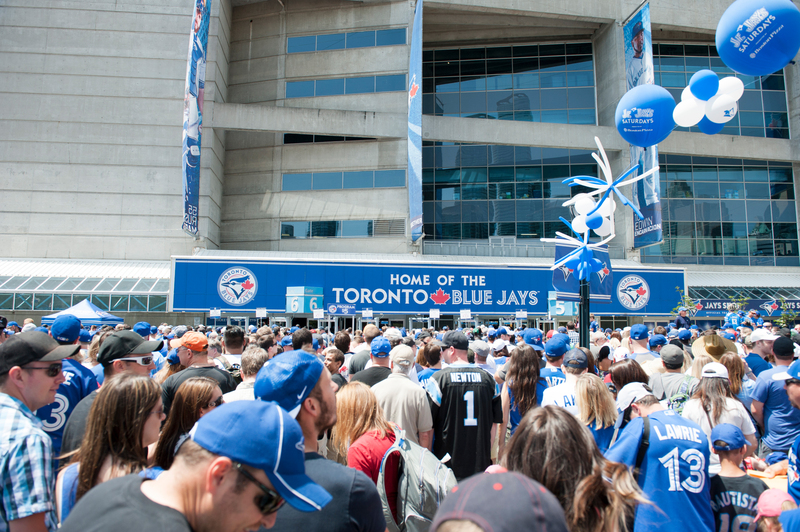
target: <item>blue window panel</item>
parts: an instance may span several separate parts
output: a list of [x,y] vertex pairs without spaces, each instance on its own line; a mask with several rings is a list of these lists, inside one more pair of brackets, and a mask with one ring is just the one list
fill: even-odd
[[562,88],[567,86],[567,78],[566,73],[562,72],[542,72],[540,75],[540,83],[542,88]]
[[322,51],[344,49],[345,47],[345,34],[341,33],[339,34],[335,34],[321,35],[317,36],[317,51]]
[[325,173],[313,173],[313,190],[325,190],[342,189],[342,172],[327,172]]
[[[513,165],[515,149],[513,146],[491,145],[488,148],[489,159],[488,164],[494,166]],[[504,181],[506,180],[513,181],[513,168],[507,168],[509,179],[499,179]],[[493,172],[498,169],[490,169],[490,175],[499,175]]]
[[348,189],[373,188],[374,183],[372,171],[359,171],[355,172],[344,172],[343,179],[343,188]]
[[566,109],[562,110],[543,110],[541,113],[541,121],[547,123],[558,123],[565,124],[569,123],[568,117],[568,113]]
[[582,109],[572,110],[572,109],[568,111],[569,115],[569,124],[595,124],[595,109]]
[[594,88],[576,88],[567,90],[568,96],[569,109],[586,109],[595,107],[595,93]]
[[[436,93],[455,93],[459,92],[459,87],[460,85],[458,77],[448,77],[444,78],[436,78],[435,82],[434,91]],[[476,89],[479,90],[485,90],[483,89]]]
[[462,211],[462,220],[467,223],[476,222],[489,222],[488,213],[488,201],[461,201]]
[[489,222],[513,222],[516,220],[515,201],[504,200],[494,200],[489,202]]
[[434,201],[423,201],[423,223],[433,223],[435,219],[434,208]]
[[512,74],[508,74],[496,75],[487,77],[486,80],[487,90],[507,90],[512,88],[513,81],[512,78]]
[[517,73],[513,75],[513,89],[535,89],[540,87],[540,83],[539,74],[536,72],[531,72],[527,73]]
[[772,213],[773,221],[778,222],[794,222],[797,220],[794,201],[778,200],[780,201],[772,201]]
[[540,91],[541,101],[541,107],[543,110],[548,109],[565,109],[568,107],[567,102],[567,91],[562,89],[544,89]]
[[152,312],[165,312],[167,309],[167,296],[150,295],[149,297],[148,310]]
[[378,30],[376,33],[376,46],[401,45],[406,44],[406,36],[407,32],[406,28],[397,28],[399,29]]
[[763,111],[762,104],[761,95],[759,91],[750,90],[746,90],[739,101],[739,108],[744,111]]
[[570,56],[566,58],[567,64],[567,71],[589,71],[593,70],[593,59],[591,55],[584,55],[580,56]]
[[781,75],[770,75],[762,78],[762,89],[766,91],[785,91],[785,86],[784,77]]
[[567,86],[572,87],[594,87],[594,73],[591,71],[579,71],[575,72],[567,72]]
[[[486,77],[462,77],[460,83],[458,84],[461,92],[465,92],[486,91]],[[452,85],[441,85],[443,90]],[[452,90],[459,90],[457,87]]]
[[467,224],[462,224],[462,239],[466,240],[473,239],[487,239],[489,235],[489,226],[485,223],[469,223]]
[[373,236],[373,220],[348,220],[341,222],[341,237],[369,237]]
[[355,78],[346,78],[346,94],[352,94],[371,93],[375,92],[375,77],[357,77]]
[[438,240],[457,240],[461,239],[461,224],[457,224],[437,223],[435,226],[434,238]]
[[130,299],[129,306],[129,310],[132,312],[141,312],[147,310],[147,295],[132,295]]
[[486,114],[486,92],[475,92],[473,93],[461,93],[460,98],[460,112],[462,116],[477,115]]
[[281,222],[281,239],[304,239],[310,237],[310,222]]
[[750,222],[761,222],[770,223],[772,219],[770,211],[770,201],[746,201],[747,215],[747,220]]
[[282,177],[282,191],[312,190],[312,173],[307,173],[305,174],[284,174]]
[[346,45],[348,49],[354,48],[373,47],[375,46],[375,31],[367,31],[363,32],[347,33],[346,41]]
[[306,81],[286,82],[286,98],[313,97],[314,95],[314,80],[310,80]]
[[517,238],[523,238],[538,239],[543,237],[543,223],[539,222],[532,222],[528,223],[517,223]]
[[461,220],[461,201],[435,201],[435,219],[436,223],[459,223]]
[[447,183],[436,184],[434,188],[434,199],[441,201],[456,201],[461,199],[461,186]]
[[344,94],[344,79],[340,78],[336,79],[316,80],[316,89],[315,96],[321,96],[340,95]]
[[316,36],[304,36],[300,37],[292,37],[288,38],[287,49],[287,53],[294,53],[311,52],[315,51],[316,45]]
[[398,74],[400,75],[377,76],[375,81],[376,85],[375,92],[383,92],[402,91],[406,90],[406,78],[405,74]]
[[375,171],[375,188],[402,187],[406,185],[406,170],[382,170],[380,171]]

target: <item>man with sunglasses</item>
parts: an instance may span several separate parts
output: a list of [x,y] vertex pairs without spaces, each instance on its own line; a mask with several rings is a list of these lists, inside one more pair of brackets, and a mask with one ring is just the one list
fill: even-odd
[[162,385],[162,398],[165,414],[168,414],[174,396],[181,384],[190,378],[197,377],[207,377],[217,381],[223,394],[236,390],[236,382],[228,371],[220,370],[208,356],[208,339],[203,333],[190,331],[175,339],[171,340],[170,347],[176,350],[181,363],[186,369],[167,378]]
[[[155,368],[152,352],[160,350],[164,341],[145,341],[142,336],[130,330],[121,330],[113,333],[105,338],[98,353],[97,358],[103,368],[104,382],[116,375],[127,372],[145,376],[149,376],[151,371]],[[61,448],[62,454],[69,453],[80,447],[85,431],[90,409],[100,390],[96,390],[80,401],[75,408],[66,423],[62,439]]]
[[32,412],[54,401],[59,385],[66,380],[62,372],[62,359],[76,355],[80,345],[61,346],[48,335],[36,330],[14,335],[0,346],[0,431],[3,441],[0,451],[0,476],[2,480],[2,503],[0,507],[0,530],[42,532],[56,529],[57,522],[54,510],[54,488],[55,477],[52,460],[52,445],[50,437],[43,431],[42,422]]
[[[110,480],[91,490],[79,500],[62,526],[61,532],[139,532],[143,531],[196,532],[237,532],[272,527],[280,516],[276,511],[285,504],[310,516],[330,504],[331,495],[306,475],[302,451],[304,443],[301,429],[292,417],[275,403],[259,401],[236,401],[216,408],[201,418],[190,432],[189,439],[179,447],[173,465],[155,480],[146,480],[136,474]],[[304,525],[301,530],[317,530]]]

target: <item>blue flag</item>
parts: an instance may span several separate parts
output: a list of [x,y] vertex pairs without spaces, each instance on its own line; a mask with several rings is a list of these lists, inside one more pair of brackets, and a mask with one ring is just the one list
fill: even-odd
[[417,0],[414,19],[411,41],[409,69],[408,104],[408,182],[410,221],[413,242],[417,241],[422,235],[423,226],[422,205],[422,145],[421,132],[422,110],[422,93],[421,89],[422,79],[422,20],[423,0]]
[[[603,269],[590,275],[590,298],[592,303],[610,303],[613,281],[611,262],[608,255],[608,250],[606,246],[601,250],[593,250],[594,258],[600,261],[603,265]],[[553,271],[553,286],[556,293],[556,298],[560,301],[580,301],[580,282],[574,274],[573,270],[569,269],[565,264]],[[576,247],[563,245],[556,245],[555,263],[563,257],[573,251]]]

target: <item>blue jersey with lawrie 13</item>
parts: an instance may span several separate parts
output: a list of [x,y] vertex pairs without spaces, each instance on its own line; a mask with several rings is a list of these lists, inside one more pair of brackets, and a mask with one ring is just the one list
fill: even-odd
[[[649,414],[650,425],[649,446],[641,467],[639,481],[645,496],[653,503],[638,505],[634,525],[634,532],[713,532],[715,523],[710,503],[710,488],[708,475],[709,447],[707,437],[698,425],[682,417],[672,410],[664,410]],[[644,424],[642,418],[636,418],[625,427],[616,443],[607,451],[606,458],[633,467],[643,435]]]

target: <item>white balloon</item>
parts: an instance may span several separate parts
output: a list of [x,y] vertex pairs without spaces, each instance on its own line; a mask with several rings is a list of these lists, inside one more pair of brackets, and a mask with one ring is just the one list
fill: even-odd
[[707,102],[705,114],[708,119],[715,123],[722,124],[731,120],[736,116],[738,108],[738,104],[732,96],[725,94],[717,94]]
[[598,210],[598,213],[607,218],[613,215],[616,208],[616,204],[614,200],[610,195],[602,204]]
[[689,86],[688,86],[682,91],[681,96],[681,101],[684,102],[697,101],[701,101],[698,99],[693,95]]
[[744,84],[742,80],[733,76],[729,76],[720,80],[719,87],[717,94],[726,94],[730,96],[735,100],[740,99],[744,91]]
[[696,125],[703,117],[706,111],[705,102],[695,99],[691,100],[683,100],[676,106],[673,112],[673,119],[678,126],[685,127],[690,127]]
[[573,207],[576,213],[580,215],[584,215],[590,212],[595,207],[595,203],[593,199],[590,195],[583,193],[577,195],[573,198],[574,202]]
[[574,230],[578,233],[582,234],[589,230],[589,229],[585,222],[586,220],[586,215],[581,215],[574,218],[572,222],[572,226]]
[[604,218],[602,223],[600,227],[594,230],[596,234],[603,237],[609,236],[612,232],[613,228],[613,223],[610,218]]

